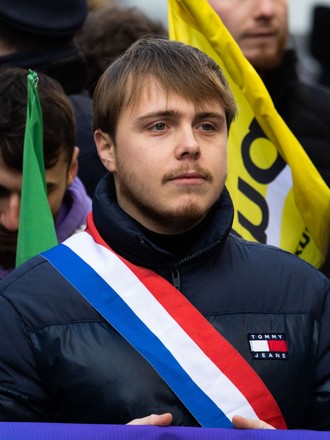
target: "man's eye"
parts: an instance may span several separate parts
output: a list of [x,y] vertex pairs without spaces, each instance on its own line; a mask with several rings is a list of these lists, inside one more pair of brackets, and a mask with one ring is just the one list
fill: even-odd
[[201,126],[202,130],[207,131],[212,131],[214,130],[214,126],[213,125],[208,123],[203,123],[205,124],[201,124]]
[[152,130],[155,131],[163,131],[166,127],[165,123],[160,122],[158,123],[157,123],[152,126]]
[[0,198],[4,198],[9,196],[10,194],[9,190],[4,187],[0,186]]
[[51,194],[55,189],[55,186],[53,185],[47,185],[47,195]]

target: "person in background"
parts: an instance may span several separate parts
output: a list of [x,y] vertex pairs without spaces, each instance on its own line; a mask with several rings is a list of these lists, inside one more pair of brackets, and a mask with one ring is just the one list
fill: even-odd
[[330,90],[314,85],[305,83],[300,80],[297,65],[297,54],[289,45],[288,10],[288,0],[233,0],[229,1],[217,0],[208,0],[209,4],[219,16],[224,24],[240,47],[243,53],[262,78],[278,112],[301,144],[328,186],[330,185]]
[[[49,204],[54,218],[58,241],[61,242],[85,226],[87,213],[91,210],[91,200],[87,194],[81,180],[77,177],[78,167],[78,149],[75,145],[75,122],[72,106],[59,83],[46,75],[39,73],[39,83],[38,90],[43,117],[44,155],[46,171],[46,180]],[[22,180],[23,148],[26,118],[27,98],[27,69],[9,67],[0,69],[0,279],[4,278],[15,266],[17,236],[19,225],[20,199]]]
[[75,37],[87,16],[87,0],[60,0],[56,1],[48,0],[1,0],[0,5],[0,66],[7,66],[29,68],[35,71],[44,73],[60,82],[65,92],[69,97],[73,106],[76,120],[76,137],[75,144],[80,147],[79,162],[79,176],[83,182],[88,193],[91,197],[100,178],[104,176],[106,171],[99,159],[93,139],[92,124],[92,101],[86,90],[87,73],[85,60],[83,54],[76,44]]
[[[330,185],[330,89],[315,84],[305,83],[300,79],[297,64],[297,54],[293,49],[288,47],[289,40],[288,17],[288,0],[250,0],[246,1],[238,0],[225,1],[219,0],[208,0],[208,2],[221,19],[240,47],[244,55],[261,76],[278,112],[296,137],[328,186]],[[319,270],[326,274],[330,273],[329,258]]]
[[138,40],[104,72],[94,92],[94,136],[100,158],[109,172],[97,187],[86,230],[21,265],[0,283],[0,333],[11,337],[0,339],[0,420],[17,421],[167,425],[220,427],[232,422],[235,428],[330,429],[330,315],[329,280],[317,270],[296,256],[274,247],[246,241],[231,233],[234,208],[226,188],[228,131],[236,114],[236,104],[226,79],[215,62],[198,49],[176,41],[146,38]]
[[111,3],[105,6],[97,7],[89,12],[83,26],[77,34],[77,41],[84,55],[87,62],[87,79],[88,89],[92,97],[97,82],[109,64],[120,55],[133,43],[142,36],[158,36],[167,37],[167,31],[162,23],[149,17],[141,10],[135,7],[121,7],[116,3]]

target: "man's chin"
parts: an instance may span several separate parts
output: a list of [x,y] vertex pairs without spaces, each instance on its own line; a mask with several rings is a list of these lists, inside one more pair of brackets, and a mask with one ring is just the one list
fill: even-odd
[[167,213],[164,217],[166,225],[169,231],[167,232],[174,234],[179,234],[187,231],[192,229],[204,219],[206,215],[206,211],[195,205],[191,205],[185,209],[182,207],[172,212]]
[[282,54],[270,52],[266,52],[258,54],[248,57],[248,59],[253,66],[257,71],[265,72],[273,70],[280,66],[282,59]]

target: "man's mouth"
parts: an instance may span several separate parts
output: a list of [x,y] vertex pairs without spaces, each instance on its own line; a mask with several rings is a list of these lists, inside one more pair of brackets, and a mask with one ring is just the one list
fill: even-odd
[[184,172],[178,173],[168,176],[167,177],[165,181],[167,182],[171,182],[177,185],[188,186],[197,186],[202,185],[206,180],[207,182],[208,178],[206,174],[200,172],[192,171],[187,171],[189,172]]
[[212,181],[212,175],[206,170],[200,167],[194,167],[193,169],[185,168],[179,168],[168,173],[163,177],[163,183],[173,182],[177,184],[190,185],[199,185],[207,181],[210,182]]
[[255,30],[250,32],[246,32],[243,36],[244,39],[247,40],[255,40],[272,39],[276,37],[277,36],[277,32],[275,30],[271,30],[267,29],[269,30]]

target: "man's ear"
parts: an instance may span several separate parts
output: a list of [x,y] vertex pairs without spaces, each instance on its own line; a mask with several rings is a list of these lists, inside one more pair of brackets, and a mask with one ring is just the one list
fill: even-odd
[[68,168],[67,181],[67,186],[69,186],[72,184],[78,173],[78,162],[79,148],[76,146],[75,146],[70,164]]
[[103,164],[108,171],[112,172],[116,171],[116,159],[115,152],[114,143],[110,135],[106,133],[99,129],[94,132],[94,140],[97,148],[98,154]]

